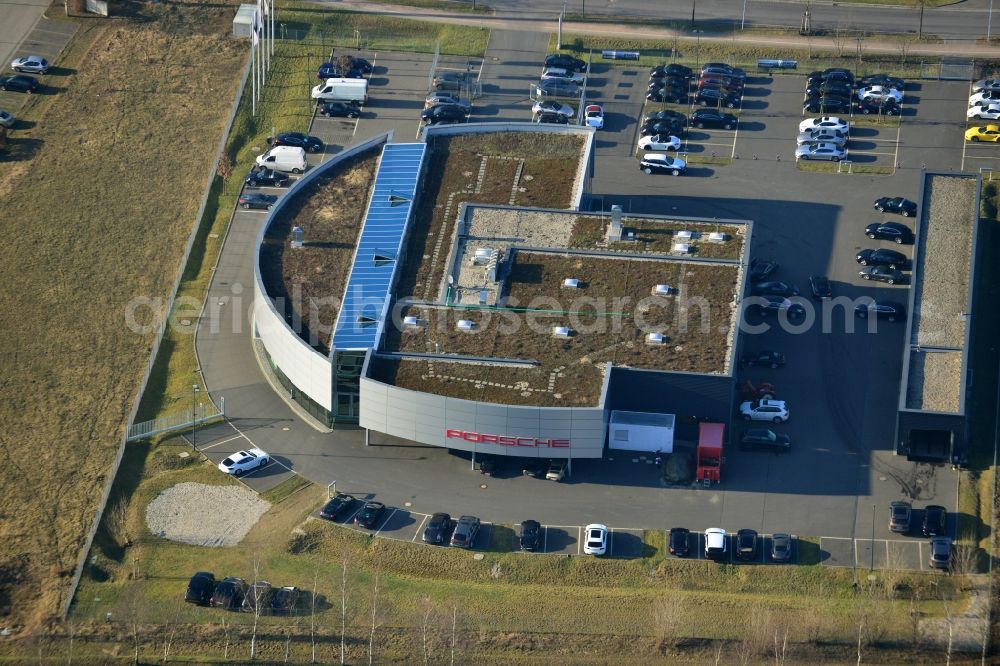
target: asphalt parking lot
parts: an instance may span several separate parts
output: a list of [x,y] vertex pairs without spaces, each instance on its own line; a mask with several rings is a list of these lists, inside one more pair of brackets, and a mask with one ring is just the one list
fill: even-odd
[[[10,67],[10,61],[17,57],[32,55],[39,55],[47,59],[50,63],[55,62],[63,49],[77,29],[77,24],[71,22],[53,21],[43,17],[18,47],[10,54],[10,58],[2,63],[2,76],[17,74]],[[27,74],[38,79],[39,87],[37,94],[56,94],[62,91],[73,71],[64,67],[52,66],[47,74]],[[15,115],[29,96],[25,93],[10,91],[0,91],[0,109],[9,111]],[[14,129],[18,129],[18,125],[14,124]]]

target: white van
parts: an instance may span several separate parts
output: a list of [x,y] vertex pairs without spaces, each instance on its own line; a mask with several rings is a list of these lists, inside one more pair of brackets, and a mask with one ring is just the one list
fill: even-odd
[[367,102],[368,80],[363,78],[356,79],[344,78],[329,78],[323,83],[317,85],[312,89],[311,98],[321,102],[332,101],[352,102],[358,104],[363,104]]
[[285,146],[276,146],[256,158],[256,165],[269,168],[279,171],[297,174],[303,173],[307,167],[305,150],[301,147]]

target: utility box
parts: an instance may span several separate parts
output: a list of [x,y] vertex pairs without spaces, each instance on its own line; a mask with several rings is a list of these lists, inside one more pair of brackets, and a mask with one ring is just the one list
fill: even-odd
[[675,415],[671,414],[635,412],[612,410],[609,425],[608,448],[611,449],[668,454],[673,452]]
[[233,22],[233,37],[251,37],[253,16],[256,9],[256,4],[240,4]]

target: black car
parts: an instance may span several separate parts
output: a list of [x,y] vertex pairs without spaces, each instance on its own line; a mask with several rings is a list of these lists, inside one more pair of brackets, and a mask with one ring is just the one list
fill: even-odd
[[771,537],[771,559],[776,562],[787,562],[791,560],[793,551],[792,548],[792,537],[786,533],[774,533]]
[[0,90],[7,91],[14,91],[30,93],[36,92],[38,88],[38,81],[35,77],[24,75],[15,75],[13,76],[0,77]]
[[781,433],[776,433],[771,430],[762,428],[752,428],[744,431],[740,440],[740,449],[745,450],[757,449],[772,451],[776,454],[790,451],[790,439],[788,435]]
[[243,601],[241,609],[245,612],[256,612],[259,614],[270,609],[275,593],[275,591],[269,582],[265,581],[259,581],[254,583],[248,588]]
[[829,279],[824,276],[814,275],[809,278],[810,289],[813,298],[821,300],[824,300],[832,298],[832,289]]
[[906,314],[905,306],[901,303],[893,301],[877,300],[872,300],[866,303],[862,303],[855,306],[855,316],[859,318],[864,319],[873,316],[878,319],[884,319],[891,322],[905,320]]
[[783,354],[773,351],[759,351],[757,352],[746,352],[741,355],[740,362],[741,367],[769,367],[773,369],[786,365],[786,360]]
[[275,195],[270,195],[259,193],[245,193],[240,195],[238,202],[239,206],[245,209],[253,209],[270,210],[279,198]]
[[272,187],[283,187],[287,185],[289,181],[289,177],[283,173],[272,169],[261,167],[254,167],[246,177],[245,182],[247,188]]
[[708,74],[718,74],[739,79],[746,80],[746,73],[743,69],[735,67],[722,63],[706,63],[701,70],[701,76]]
[[474,544],[480,528],[481,522],[479,518],[474,516],[460,516],[450,540],[451,547],[468,548],[472,548]]
[[777,281],[768,281],[754,284],[751,288],[751,294],[757,296],[776,296],[789,297],[799,295],[799,289],[793,285]]
[[830,95],[819,97],[811,97],[805,100],[803,104],[804,110],[813,113],[831,114],[836,113],[848,114],[852,108],[852,103],[849,98]]
[[578,58],[565,54],[551,54],[546,56],[544,63],[544,68],[559,68],[579,72],[586,70],[587,66],[586,62]]
[[690,530],[682,527],[670,528],[668,542],[668,549],[670,554],[679,557],[686,557],[689,553],[689,540]]
[[675,87],[662,87],[664,88],[651,89],[646,95],[646,99],[653,102],[662,103],[679,103],[677,104],[687,103],[689,96],[687,88]]
[[859,272],[859,277],[866,280],[872,280],[886,283],[891,285],[900,282],[903,276],[899,270],[891,268],[887,266],[880,266],[867,266]]
[[580,94],[580,87],[574,83],[555,79],[547,79],[539,82],[537,86],[538,91],[547,96],[577,98]]
[[352,68],[357,69],[366,74],[371,74],[373,71],[373,65],[366,59],[361,57],[353,56],[351,58]]
[[889,87],[901,91],[905,89],[905,82],[903,79],[879,73],[863,77],[856,82],[856,88],[865,88],[873,86],[878,86]]
[[900,114],[900,108],[892,97],[881,100],[872,99],[860,100],[857,104],[857,108],[860,113],[866,115],[878,115],[895,116]]
[[912,505],[906,501],[892,501],[889,506],[890,510],[889,527],[890,531],[905,534],[909,532],[910,528],[912,513]]
[[640,127],[640,136],[647,136],[664,134],[677,136],[683,133],[685,129],[685,125],[673,119],[664,119],[646,123]]
[[341,514],[351,507],[356,499],[352,496],[347,494],[340,494],[328,500],[320,512],[320,517],[329,520],[335,520]]
[[945,535],[947,513],[945,507],[938,505],[929,505],[924,510],[924,516],[922,528],[922,532],[925,537],[934,536],[941,536]]
[[568,124],[568,117],[562,114],[558,113],[545,112],[536,115],[533,122],[548,124]]
[[299,588],[292,586],[286,586],[275,591],[270,607],[272,613],[281,614],[291,613],[296,608],[301,592]]
[[360,110],[356,105],[349,103],[337,101],[330,101],[319,104],[319,113],[324,116],[329,117],[335,117],[358,118],[360,115]]
[[376,501],[368,501],[355,517],[353,521],[357,524],[368,529],[373,529],[380,519],[386,508],[384,504]]
[[930,549],[929,566],[936,569],[946,570],[950,568],[952,557],[952,540],[948,537],[941,536],[930,539]]
[[895,213],[907,217],[916,216],[917,210],[917,204],[902,197],[881,197],[874,202],[874,208],[880,212]]
[[307,152],[319,152],[323,150],[324,144],[322,140],[317,137],[298,132],[286,132],[278,134],[272,141],[270,145],[277,146],[289,146],[302,148]]
[[459,91],[465,86],[467,79],[466,72],[445,71],[435,75],[432,81],[433,89],[439,91],[446,90]]
[[890,240],[898,244],[908,243],[912,243],[914,239],[913,232],[906,226],[898,223],[890,222],[877,223],[868,224],[865,230],[865,234],[872,239]]
[[497,457],[489,454],[480,454],[477,458],[478,468],[481,474],[485,476],[493,477],[496,471],[498,461]]
[[761,282],[768,279],[778,268],[779,264],[770,260],[752,259],[750,263],[750,272],[749,279],[751,283]]
[[534,552],[540,547],[542,538],[542,529],[540,523],[534,520],[526,520],[521,523],[519,539],[520,550]]
[[449,534],[454,526],[449,514],[441,512],[432,515],[423,533],[422,540],[426,543],[441,545],[447,542]]
[[872,265],[887,266],[893,269],[904,269],[908,262],[907,257],[901,253],[897,251],[889,249],[862,249],[857,253],[856,258],[857,262],[864,266]]
[[852,98],[854,91],[852,86],[846,82],[834,81],[824,81],[806,86],[805,93],[806,97],[818,97],[826,95],[834,95],[840,97]]
[[756,554],[758,538],[758,534],[755,530],[749,529],[739,529],[736,535],[736,546],[735,550],[736,558],[740,560],[753,560]]
[[731,77],[719,74],[705,74],[700,77],[697,83],[697,88],[718,87],[740,92],[745,88],[745,80],[738,78]]
[[693,98],[694,103],[707,107],[718,107],[723,106],[727,108],[735,108],[740,105],[741,97],[739,92],[733,91],[728,89],[712,87],[706,87],[698,89]]
[[466,111],[462,106],[458,105],[441,104],[428,108],[421,113],[421,119],[426,125],[455,123],[464,121],[466,118]]
[[770,295],[758,297],[762,301],[750,304],[760,313],[765,315],[778,313],[784,311],[789,318],[797,318],[805,315],[805,308],[799,303],[793,303],[786,297]]
[[643,119],[643,125],[663,121],[674,121],[685,126],[687,125],[688,119],[684,114],[674,110],[665,109],[660,111],[646,115]]
[[691,116],[690,124],[700,129],[707,128],[723,128],[729,130],[734,129],[738,123],[736,116],[711,109],[697,109]]
[[849,70],[844,68],[829,68],[822,71],[816,71],[809,74],[807,78],[808,81],[842,81],[854,84],[854,79],[853,73]]
[[246,581],[237,577],[227,577],[217,584],[210,600],[210,606],[222,608],[229,610],[235,610],[241,608],[248,588]]
[[667,87],[675,87],[687,89],[690,87],[690,80],[684,77],[676,76],[666,76],[664,77],[651,77],[648,82],[648,89]]
[[199,605],[209,605],[216,586],[216,581],[213,573],[207,572],[197,572],[190,579],[185,595],[185,601]]
[[692,78],[694,74],[693,70],[686,66],[675,63],[664,65],[659,65],[651,68],[649,75],[650,79],[657,78],[678,77],[688,79]]

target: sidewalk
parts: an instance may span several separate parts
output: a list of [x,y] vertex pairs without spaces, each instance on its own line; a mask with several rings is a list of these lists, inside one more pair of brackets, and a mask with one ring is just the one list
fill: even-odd
[[[318,4],[330,4],[353,11],[460,25],[475,25],[486,28],[553,33],[557,30],[556,20],[546,21],[536,15],[501,15],[491,16],[415,7],[372,3],[353,0],[329,1],[319,0]],[[615,23],[563,22],[564,34],[596,35],[636,39],[695,41],[696,37],[685,31]],[[760,46],[806,48],[818,50],[838,50],[832,37],[805,37],[793,34],[732,33],[724,36],[709,36],[702,34],[699,39],[705,42],[750,44]],[[941,43],[910,44],[907,49],[908,55],[951,56],[966,56],[974,58],[1000,57],[1000,44],[990,45],[965,41],[946,41]],[[866,37],[864,43],[865,52],[899,54],[899,40]]]

